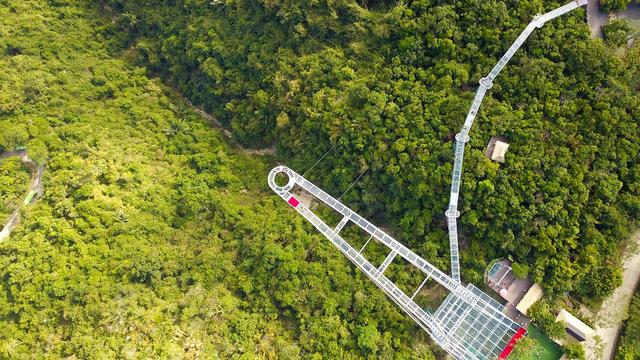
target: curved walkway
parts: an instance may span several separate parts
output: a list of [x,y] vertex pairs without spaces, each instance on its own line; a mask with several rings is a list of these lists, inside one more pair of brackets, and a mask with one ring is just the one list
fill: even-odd
[[24,205],[32,202],[43,194],[44,189],[41,180],[44,170],[44,166],[36,164],[33,160],[29,158],[26,150],[17,150],[15,151],[11,151],[0,154],[0,160],[11,157],[20,157],[22,161],[31,171],[33,175],[27,194],[23,203],[16,208],[9,217],[7,222],[0,232],[0,243],[10,236],[11,232],[17,225],[20,219],[20,211]]
[[533,19],[521,33],[512,44],[507,51],[496,64],[487,76],[480,79],[479,84],[462,129],[455,135],[455,157],[452,175],[449,206],[445,214],[447,221],[449,233],[451,264],[451,277],[460,284],[460,273],[458,245],[457,219],[460,215],[458,208],[458,204],[462,172],[465,145],[470,139],[469,134],[481,104],[487,91],[492,88],[494,80],[510,60],[515,53],[522,45],[536,28],[540,28],[547,22],[563,15],[573,10],[582,6],[587,5],[587,0],[575,0],[546,13],[536,15]]
[[633,293],[640,281],[640,230],[633,235],[633,239],[636,249],[632,250],[632,256],[626,259],[623,266],[624,269],[622,285],[616,289],[612,295],[603,302],[601,309],[597,314],[596,319],[596,326],[595,330],[600,339],[597,344],[596,339],[590,339],[586,346],[589,360],[609,360],[614,358],[617,339],[623,323],[627,315],[627,310]]

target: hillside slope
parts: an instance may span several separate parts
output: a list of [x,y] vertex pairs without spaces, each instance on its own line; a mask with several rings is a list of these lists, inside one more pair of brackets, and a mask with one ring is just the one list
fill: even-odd
[[[111,30],[128,47],[133,47],[151,70],[165,75],[193,102],[218,115],[238,140],[250,146],[275,144],[291,168],[302,173],[329,150],[333,149],[308,177],[333,193],[341,194],[360,174],[364,174],[343,199],[366,215],[391,226],[398,237],[443,268],[447,267],[448,249],[443,216],[448,196],[453,151],[452,138],[461,127],[475,87],[534,15],[558,7],[558,1],[477,0],[353,1],[310,2],[272,1],[176,1],[159,5],[154,1],[108,0],[100,3],[115,17]],[[482,282],[482,271],[489,260],[499,256],[513,256],[551,296],[571,291],[584,298],[600,300],[620,283],[619,241],[626,238],[640,213],[640,92],[632,74],[638,72],[638,50],[631,51],[627,59],[617,59],[602,41],[590,39],[583,8],[537,29],[495,82],[481,108],[466,157],[461,203],[463,279],[472,282]],[[511,145],[505,164],[499,166],[484,157],[485,145],[491,136],[503,134]]]
[[129,53],[115,58],[110,52],[112,37],[106,38],[110,21],[84,0],[0,0],[0,147],[6,149],[25,144],[31,157],[46,165],[44,196],[26,209],[20,224],[0,248],[0,358],[28,359],[76,357],[98,359],[128,358],[161,359],[194,358],[247,358],[284,359],[325,357],[351,359],[365,357],[433,358],[425,334],[414,327],[379,292],[323,240],[304,231],[306,225],[267,189],[265,177],[274,160],[252,155],[228,145],[222,135],[163,86],[159,80],[146,77],[146,70],[128,63]]

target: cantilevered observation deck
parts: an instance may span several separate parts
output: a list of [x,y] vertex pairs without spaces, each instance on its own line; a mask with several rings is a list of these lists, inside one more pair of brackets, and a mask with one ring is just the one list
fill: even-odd
[[[518,333],[523,334],[524,329],[503,314],[501,306],[472,285],[464,286],[419,256],[377,227],[294,171],[284,166],[278,166],[271,171],[268,179],[270,187],[292,206],[329,240],[380,288],[442,347],[457,359],[495,359],[499,356]],[[396,257],[400,257],[423,273],[426,278],[410,296],[384,274],[387,268]],[[372,246],[372,240],[386,248],[388,252],[383,262],[377,267],[363,255],[364,247],[358,250],[339,234],[348,223],[360,228],[369,238],[366,246]],[[433,280],[450,292],[448,296],[435,312],[425,309],[414,301],[414,297],[429,280]],[[292,192],[294,187],[307,193],[342,216],[341,220],[335,228],[330,226],[294,196]],[[277,174],[285,174],[288,179],[288,183],[280,187],[276,182]]]
[[[446,212],[449,234],[451,262],[451,275],[445,273],[419,256],[377,227],[291,169],[281,166],[274,168],[268,176],[268,185],[331,242],[398,305],[409,316],[430,335],[432,339],[456,359],[465,360],[503,359],[508,357],[517,340],[527,332],[504,314],[502,306],[471,284],[464,286],[460,280],[460,272],[458,246],[457,219],[460,215],[458,205],[465,144],[469,141],[469,133],[486,92],[491,88],[496,77],[535,28],[539,28],[549,21],[586,4],[588,0],[575,0],[545,14],[535,16],[486,77],[482,78],[462,128],[455,138],[455,160],[452,175],[449,207]],[[410,296],[384,274],[388,267],[398,257],[422,272],[425,278]],[[308,193],[343,217],[336,227],[331,227],[293,195],[294,187]],[[450,293],[435,311],[424,308],[416,303],[415,298],[430,279],[445,288]],[[362,248],[357,250],[339,234],[347,224],[355,225],[367,234],[368,240]],[[363,255],[363,250],[372,240],[388,250],[386,258],[378,267]],[[286,184],[278,185],[275,178],[279,174],[285,174],[288,180]]]

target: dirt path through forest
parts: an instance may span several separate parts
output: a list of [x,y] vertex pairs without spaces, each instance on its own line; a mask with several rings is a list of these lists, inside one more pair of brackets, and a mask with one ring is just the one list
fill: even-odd
[[[603,302],[601,309],[597,314],[595,330],[603,343],[599,346],[592,340],[589,341],[586,347],[589,360],[609,360],[613,358],[618,335],[627,311],[628,306],[634,291],[640,280],[640,250],[640,231],[633,234],[632,239],[636,247],[632,256],[626,259],[623,266],[624,270],[623,277],[623,282],[621,286],[617,288],[611,296]],[[602,356],[600,357],[597,348],[602,346]]]
[[[42,195],[44,190],[41,179],[44,171],[44,166],[36,164],[33,160],[29,158],[27,152],[24,150],[16,150],[14,151],[7,152],[0,154],[0,160],[11,157],[20,157],[22,161],[33,173],[32,180],[26,196],[32,192],[36,193],[34,200]],[[10,236],[11,232],[19,222],[20,218],[20,210],[24,205],[24,201],[12,212],[3,228],[0,232],[0,243]]]
[[[192,104],[187,98],[183,96],[176,90],[182,100],[191,108],[202,117],[208,121],[213,126],[224,134],[224,136],[230,139],[232,138],[232,133],[222,125],[214,115],[208,113],[202,109]],[[243,152],[247,154],[258,155],[275,155],[275,146],[271,146],[266,148],[260,149],[251,149],[243,147],[237,144],[234,145]]]

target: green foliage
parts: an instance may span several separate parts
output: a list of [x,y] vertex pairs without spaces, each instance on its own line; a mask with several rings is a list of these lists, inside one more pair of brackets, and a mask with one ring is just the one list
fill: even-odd
[[565,324],[561,322],[556,322],[556,316],[553,308],[546,300],[539,300],[530,307],[528,314],[532,319],[536,325],[540,327],[549,337],[556,339],[562,339],[565,335]]
[[626,45],[631,36],[631,29],[627,20],[625,19],[616,19],[618,20],[613,20],[603,26],[603,29],[607,42],[615,46],[619,46]]
[[628,4],[632,3],[633,0],[600,0],[600,4],[603,10],[609,12],[613,12],[617,11],[624,10],[627,8]]
[[622,269],[619,268],[612,265],[604,265],[592,274],[581,284],[576,289],[576,293],[586,298],[593,300],[599,300],[603,299],[608,295],[612,293],[614,289],[622,284]]
[[31,178],[30,170],[25,167],[20,159],[15,157],[4,159],[0,159],[0,229],[5,225],[5,221],[10,213],[20,205],[26,195],[26,192],[29,186]]
[[585,351],[583,347],[580,343],[572,343],[565,346],[565,353],[568,359],[573,360],[585,360],[586,356]]
[[378,331],[375,324],[370,324],[365,326],[360,329],[357,342],[360,347],[364,349],[369,353],[375,354],[379,348],[378,344],[380,343],[381,339],[380,333]]
[[0,151],[5,151],[12,150],[18,146],[25,145],[26,142],[29,136],[28,132],[22,124],[11,124],[7,122],[0,122]]
[[[0,8],[0,89],[0,129],[19,129],[31,156],[46,164],[43,197],[24,210],[20,224],[0,248],[0,358],[19,359],[43,358],[258,359],[339,358],[407,358],[434,359],[426,333],[415,326],[363,275],[354,271],[347,261],[267,188],[265,177],[275,161],[227,145],[218,132],[155,79],[150,81],[141,68],[108,53],[121,39],[106,41],[104,29],[113,23],[85,1],[8,0]],[[28,183],[28,176],[13,159],[0,162],[0,191],[5,194],[21,192],[16,186]],[[134,26],[136,17],[115,21],[118,27]],[[263,93],[255,101],[265,102]]]
[[[0,149],[26,145],[36,160],[47,164],[44,196],[27,210],[11,238],[0,245],[0,358],[313,358],[435,358],[425,334],[395,308],[378,289],[268,189],[263,178],[275,162],[229,146],[216,131],[147,72],[163,75],[191,101],[217,116],[232,132],[235,142],[252,147],[274,144],[285,161],[297,169],[306,168],[332,147],[336,149],[308,175],[333,193],[342,193],[360,173],[367,172],[342,199],[380,222],[390,218],[393,232],[441,267],[447,266],[448,246],[441,215],[446,206],[452,157],[451,139],[461,124],[474,87],[533,15],[557,4],[495,0],[470,2],[412,1],[165,1],[3,0],[0,13]],[[639,131],[640,101],[626,72],[637,67],[636,51],[622,61],[612,56],[601,43],[591,41],[578,11],[537,31],[496,82],[480,114],[466,158],[462,203],[465,275],[477,282],[488,259],[510,254],[554,295],[573,290],[604,297],[616,278],[615,261],[617,244],[640,213]],[[483,157],[486,139],[497,133],[513,139],[509,162],[499,166]],[[560,331],[548,306],[535,311],[534,319],[552,335]],[[133,66],[130,58],[141,59],[148,69]],[[595,282],[590,274],[603,272]]]
[[620,339],[616,356],[616,360],[632,360],[640,358],[640,292],[637,291],[632,299],[628,312],[629,316],[626,322],[622,335]]
[[522,338],[518,340],[516,346],[513,351],[509,356],[509,359],[514,360],[528,360],[536,358],[536,354],[537,354],[543,351],[543,346],[532,338],[527,336]]
[[[111,0],[107,3],[117,20],[102,29],[106,33],[126,22],[128,38],[122,47],[132,45],[150,70],[168,77],[190,100],[218,116],[239,142],[252,147],[274,144],[288,165],[303,172],[330,148],[336,149],[307,175],[335,195],[342,193],[361,172],[368,170],[342,200],[389,225],[397,236],[415,249],[428,242],[435,251],[430,261],[447,263],[448,248],[442,220],[450,184],[453,134],[460,128],[479,78],[486,74],[535,13],[553,9],[558,3],[495,0],[468,2],[416,1],[388,3],[371,7],[355,1],[311,2],[261,1],[207,2],[170,2]],[[574,290],[600,297],[610,292],[612,282],[592,281],[589,275],[600,272],[615,276],[618,240],[625,238],[640,213],[640,169],[638,161],[640,130],[633,119],[640,118],[640,99],[625,68],[637,62],[637,51],[622,62],[600,42],[592,41],[584,24],[584,10],[578,10],[537,30],[494,83],[484,102],[466,154],[459,227],[465,244],[462,254],[464,275],[473,281],[490,259],[512,255],[552,297]],[[488,139],[494,135],[505,135],[511,142],[509,160],[501,166],[482,156]]]
[[625,58],[625,62],[627,65],[626,72],[628,76],[630,82],[636,91],[640,90],[640,41],[636,41],[633,46],[626,54]]
[[514,262],[513,264],[512,262],[512,269],[515,276],[519,278],[527,278],[529,274],[529,270],[528,265],[519,263],[518,262]]

